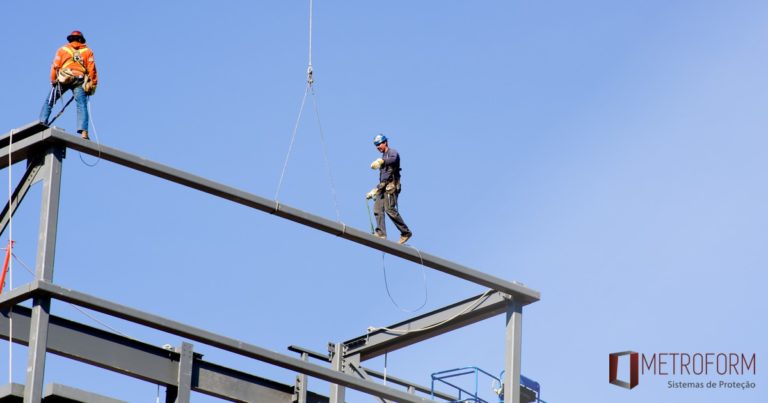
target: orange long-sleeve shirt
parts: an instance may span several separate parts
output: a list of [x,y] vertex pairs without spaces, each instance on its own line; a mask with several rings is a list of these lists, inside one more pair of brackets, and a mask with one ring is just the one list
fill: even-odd
[[74,50],[78,50],[82,58],[83,65],[77,62],[69,63],[68,68],[75,72],[79,72],[88,75],[94,85],[98,85],[98,75],[95,63],[93,51],[84,44],[77,42],[70,42],[70,43],[58,49],[52,64],[50,76],[52,82],[56,81],[58,70],[62,68],[66,63],[72,59],[72,55],[66,48]]

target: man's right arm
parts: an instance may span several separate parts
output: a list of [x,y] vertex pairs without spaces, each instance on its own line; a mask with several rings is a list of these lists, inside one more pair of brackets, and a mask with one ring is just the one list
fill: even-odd
[[61,54],[67,52],[59,47],[56,53],[51,67],[50,76],[50,80],[53,85],[57,82],[57,76],[58,70],[63,62],[65,56]]

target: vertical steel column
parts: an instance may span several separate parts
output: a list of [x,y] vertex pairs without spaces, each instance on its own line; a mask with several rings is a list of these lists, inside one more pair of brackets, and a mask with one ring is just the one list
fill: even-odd
[[[345,358],[344,358],[346,347],[343,343],[337,343],[333,346],[332,369],[344,373],[345,371]],[[345,403],[345,387],[337,384],[331,384],[331,388],[329,400],[329,403]]]
[[[294,395],[292,399],[293,403],[307,403],[308,378],[309,377],[305,374],[298,373],[296,377],[296,380],[294,388]],[[308,361],[309,357],[308,352],[301,352],[301,359],[304,361]]]
[[178,389],[177,390],[177,395],[175,401],[177,403],[189,403],[191,398],[192,373],[193,369],[193,346],[191,343],[183,342],[182,343],[180,354],[179,368],[177,380]]
[[506,322],[506,335],[505,339],[506,351],[505,356],[504,397],[504,403],[520,403],[521,354],[522,318],[522,305],[512,300],[507,303]]
[[[43,281],[52,282],[58,219],[62,165],[62,160],[65,154],[63,147],[51,146],[45,152],[43,166],[39,174],[43,181],[42,197],[36,266],[36,278]],[[50,307],[51,301],[49,297],[34,297],[33,302],[30,330],[24,399],[24,403],[39,403],[42,399],[43,383],[47,342]]]

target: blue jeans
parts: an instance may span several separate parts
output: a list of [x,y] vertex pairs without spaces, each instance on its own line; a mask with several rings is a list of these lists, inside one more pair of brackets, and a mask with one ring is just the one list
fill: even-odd
[[73,93],[75,101],[77,105],[77,132],[88,131],[89,116],[87,104],[88,98],[80,84],[72,89],[62,85],[58,91],[57,87],[52,87],[51,90],[46,98],[40,114],[39,120],[47,125],[53,107],[57,100],[67,91],[71,89]]

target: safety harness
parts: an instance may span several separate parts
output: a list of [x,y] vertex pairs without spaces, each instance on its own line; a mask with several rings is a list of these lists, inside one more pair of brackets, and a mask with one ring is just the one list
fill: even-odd
[[[88,96],[92,95],[95,91],[95,87],[88,74],[88,70],[85,65],[81,54],[80,49],[74,49],[66,46],[62,48],[69,53],[70,57],[65,62],[59,70],[57,75],[57,79],[61,84],[72,87],[82,85],[83,89]],[[75,63],[79,64],[83,69],[83,75],[81,76],[76,74],[73,70],[68,67]]]
[[[64,85],[73,87],[84,83],[87,79],[87,70],[83,62],[81,53],[79,49],[73,49],[68,46],[62,48],[71,55],[70,56],[57,71],[57,78],[58,82]],[[73,70],[68,67],[72,65],[76,63],[83,67],[83,75],[79,75]]]
[[[73,88],[81,85],[86,94],[90,96],[94,93],[95,87],[90,79],[81,54],[80,49],[74,49],[67,46],[62,47],[70,56],[57,71],[57,85],[51,89],[48,102],[52,105],[68,88]],[[67,107],[74,99],[74,94],[64,105],[60,111],[51,119],[46,123],[50,126],[57,118],[61,116]],[[83,67],[83,75],[78,75],[68,66],[72,65],[76,63]]]

